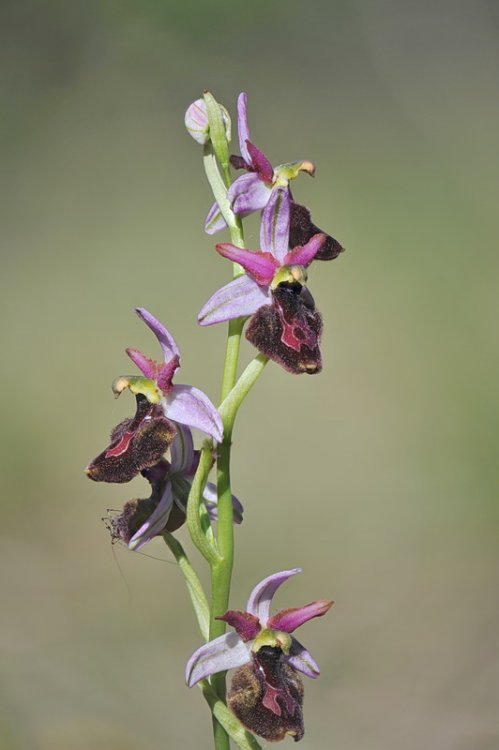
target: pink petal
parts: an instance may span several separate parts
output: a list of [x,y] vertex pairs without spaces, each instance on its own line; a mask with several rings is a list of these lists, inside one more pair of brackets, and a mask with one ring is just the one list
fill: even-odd
[[242,275],[216,291],[199,312],[198,321],[200,325],[205,326],[252,315],[262,306],[270,303],[271,295],[269,290],[261,286],[247,275]]
[[239,216],[246,216],[254,212],[262,209],[267,203],[271,195],[271,188],[262,181],[256,173],[250,172],[239,176],[229,188],[228,195],[233,211]]
[[142,354],[139,350],[131,348],[126,348],[126,353],[132,361],[146,377],[155,381],[158,373],[158,363]]
[[289,241],[290,213],[290,197],[288,188],[277,188],[272,191],[269,201],[263,210],[260,231],[260,246],[263,251],[268,251],[282,264],[288,251]]
[[268,286],[272,280],[275,273],[279,265],[271,254],[258,251],[253,252],[245,249],[239,248],[229,243],[216,244],[216,249],[222,256],[240,264],[256,282],[262,286]]
[[291,633],[306,622],[313,618],[322,616],[327,613],[334,603],[328,600],[319,600],[299,608],[292,608],[281,611],[269,619],[267,624],[269,628]]
[[176,371],[180,366],[180,359],[178,355],[176,355],[171,359],[166,361],[163,365],[158,368],[157,375],[157,384],[161,391],[166,394],[171,390],[172,382],[173,377]]
[[242,641],[246,643],[251,640],[255,639],[262,629],[258,618],[248,612],[236,611],[228,611],[222,616],[215,618],[216,619],[224,621],[236,630]]
[[186,667],[186,684],[191,687],[201,680],[219,672],[242,666],[251,660],[249,648],[245,645],[236,633],[229,632],[203,645],[190,657]]
[[327,239],[325,234],[316,234],[303,246],[297,246],[285,255],[283,262],[286,265],[297,265],[308,266],[323,247]]
[[291,577],[301,572],[301,568],[297,568],[289,570],[282,571],[267,577],[257,584],[250,594],[247,604],[247,611],[258,618],[263,627],[267,627],[271,603],[274,595],[278,588]]
[[292,637],[292,643],[289,656],[287,660],[290,665],[295,669],[301,672],[310,678],[314,679],[319,676],[320,672],[319,667],[311,655],[296,638]]
[[223,439],[223,425],[220,415],[206,395],[195,387],[187,385],[173,385],[170,392],[166,397],[165,415],[170,419],[183,425],[203,431],[217,442],[221,443]]
[[164,354],[165,361],[169,361],[174,355],[180,356],[180,352],[174,339],[163,324],[162,324],[149,312],[144,308],[136,308],[135,310],[138,316],[142,319],[155,335],[159,342]]
[[271,164],[263,152],[254,145],[248,140],[247,143],[247,148],[251,158],[251,162],[256,172],[262,180],[270,186],[272,185],[274,176],[274,170]]

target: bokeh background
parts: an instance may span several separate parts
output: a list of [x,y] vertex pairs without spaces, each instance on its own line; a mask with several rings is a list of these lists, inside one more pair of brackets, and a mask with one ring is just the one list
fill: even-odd
[[[129,396],[113,402],[110,383],[130,368],[123,348],[135,345],[154,357],[156,344],[131,310],[143,304],[167,323],[184,353],[180,382],[195,383],[217,401],[225,336],[224,327],[200,330],[194,317],[210,293],[228,279],[228,263],[217,256],[201,225],[211,200],[202,170],[200,148],[183,132],[183,109],[207,87],[233,111],[238,91],[248,91],[252,136],[275,163],[308,157],[318,165],[315,181],[302,176],[294,188],[297,199],[312,207],[314,219],[348,248],[335,263],[312,266],[309,284],[325,319],[324,371],[319,377],[293,377],[270,365],[242,410],[235,433],[234,487],[246,505],[246,521],[239,530],[232,605],[241,608],[252,585],[270,572],[299,564],[305,571],[279,592],[277,605],[283,608],[330,595],[337,603],[329,617],[304,626],[301,637],[321,664],[322,676],[306,685],[306,732],[302,748],[349,750],[495,750],[499,745],[497,394],[498,251],[499,11],[493,0],[331,0],[327,1],[151,0],[3,0],[0,26],[2,69],[2,266],[0,294],[3,362],[1,398],[1,671],[0,746],[4,750],[152,750],[211,747],[209,716],[199,693],[183,686],[183,663],[200,641],[180,574],[159,539],[147,548],[154,560],[112,545],[100,517],[146,489],[142,479],[121,487],[92,484],[83,474],[83,466],[105,446],[109,429],[133,409]],[[248,245],[257,247],[257,225],[248,222]],[[245,343],[242,362],[252,355]]]

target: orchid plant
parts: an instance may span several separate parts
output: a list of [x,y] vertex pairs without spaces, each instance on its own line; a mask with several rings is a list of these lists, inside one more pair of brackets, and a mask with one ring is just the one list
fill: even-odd
[[[303,683],[299,673],[315,679],[320,673],[314,658],[292,634],[301,624],[327,613],[333,603],[325,599],[270,615],[270,605],[280,585],[301,571],[297,568],[272,574],[254,586],[244,611],[228,609],[234,552],[234,525],[243,522],[243,507],[232,492],[230,470],[233,426],[240,405],[270,360],[293,374],[316,374],[323,368],[320,346],[323,322],[307,284],[307,270],[312,262],[336,259],[343,249],[339,242],[313,224],[309,209],[295,202],[289,184],[302,173],[314,175],[316,167],[308,160],[290,162],[275,167],[250,138],[246,94],[240,93],[237,103],[237,126],[240,154],[230,156],[231,124],[230,114],[208,91],[186,111],[185,122],[188,132],[203,148],[203,163],[215,200],[204,224],[208,235],[227,230],[231,241],[216,244],[216,252],[233,263],[233,278],[211,296],[197,315],[201,326],[228,322],[228,334],[219,408],[197,387],[172,383],[180,364],[180,350],[167,328],[145,308],[136,308],[137,315],[152,331],[163,353],[160,363],[131,347],[125,351],[141,374],[119,376],[112,385],[116,397],[127,390],[136,398],[135,414],[113,428],[108,446],[87,466],[86,473],[94,481],[126,483],[140,474],[149,485],[149,497],[128,500],[121,511],[112,512],[106,522],[112,537],[136,552],[157,537],[163,537],[183,573],[204,642],[187,661],[186,680],[189,687],[198,684],[212,712],[215,750],[229,750],[230,738],[243,750],[258,750],[257,736],[269,741],[303,738]],[[198,575],[175,532],[186,522],[192,542],[210,567],[211,593],[207,597]],[[242,219],[260,211],[260,247],[254,250],[245,248]],[[245,325],[245,337],[259,352],[238,377],[240,342]],[[193,429],[205,434],[201,449],[194,449]],[[209,481],[210,472],[216,463],[216,484]],[[227,692],[226,671],[235,670]],[[231,168],[245,172],[233,180]]]

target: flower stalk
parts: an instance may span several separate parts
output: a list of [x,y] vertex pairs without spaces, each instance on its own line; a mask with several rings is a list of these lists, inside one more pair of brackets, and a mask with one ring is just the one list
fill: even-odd
[[168,532],[163,532],[163,538],[173,555],[186,581],[188,591],[197,619],[201,633],[206,641],[209,637],[209,625],[210,619],[209,604],[203,589],[200,579],[192,566],[181,544],[173,535]]
[[[138,315],[155,336],[163,355],[158,362],[133,347],[125,350],[141,375],[121,375],[112,385],[116,397],[127,390],[136,400],[135,414],[119,423],[112,431],[109,444],[87,465],[87,476],[96,482],[126,483],[140,475],[148,482],[150,495],[129,500],[120,511],[111,511],[107,523],[112,539],[135,551],[162,535],[184,577],[204,644],[193,653],[185,668],[188,687],[198,684],[211,711],[215,750],[230,750],[231,738],[241,750],[262,750],[254,735],[272,742],[291,737],[298,742],[303,736],[303,683],[300,673],[314,680],[319,674],[318,663],[292,633],[308,620],[326,615],[333,603],[324,598],[270,615],[270,604],[278,588],[301,569],[282,570],[261,580],[251,591],[245,610],[228,609],[234,560],[234,525],[242,522],[244,508],[231,489],[231,458],[233,431],[239,409],[270,360],[294,375],[319,373],[323,365],[320,346],[323,322],[308,286],[308,267],[315,261],[334,260],[343,250],[342,245],[312,222],[310,210],[294,201],[289,183],[303,173],[313,176],[316,167],[309,161],[292,161],[275,166],[251,140],[247,115],[247,94],[240,93],[237,104],[237,126],[240,155],[231,154],[231,120],[228,111],[207,91],[185,111],[187,133],[202,147],[204,169],[215,200],[205,220],[205,231],[211,235],[228,228],[231,242],[217,243],[216,252],[232,262],[232,279],[213,294],[198,313],[198,324],[205,326],[228,322],[226,346],[218,410],[198,387],[173,382],[182,361],[179,348],[167,328],[145,308],[135,308]],[[210,598],[205,593],[199,576],[174,532],[186,522],[192,542],[209,566],[211,579]],[[245,248],[242,219],[261,211],[259,249]],[[243,331],[258,353],[239,376],[240,343]],[[201,450],[195,448],[193,429],[206,435]],[[229,691],[226,687],[227,670],[234,670]],[[244,172],[233,181],[230,167]],[[216,484],[207,480],[216,464]]]

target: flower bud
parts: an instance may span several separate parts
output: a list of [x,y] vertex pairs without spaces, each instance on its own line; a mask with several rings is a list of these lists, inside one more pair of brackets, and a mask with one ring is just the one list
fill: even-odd
[[[210,139],[209,130],[209,123],[206,103],[204,99],[200,98],[191,104],[188,108],[185,115],[185,125],[188,132],[197,143],[204,145],[208,143]],[[230,142],[231,138],[231,120],[228,112],[225,107],[219,104],[224,124],[227,141]]]

